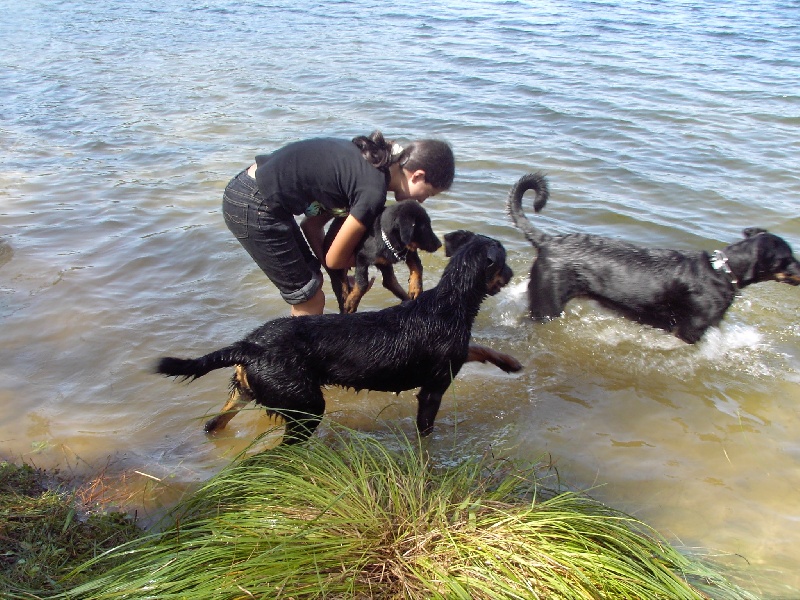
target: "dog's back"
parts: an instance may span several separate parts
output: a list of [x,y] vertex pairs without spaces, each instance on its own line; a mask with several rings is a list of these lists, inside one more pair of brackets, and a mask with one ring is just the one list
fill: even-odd
[[348,314],[328,314],[271,321],[254,331],[244,339],[262,355],[291,364],[297,377],[310,378],[322,385],[335,385],[357,389],[397,392],[416,388],[435,379],[443,381],[455,376],[466,358],[472,326],[482,301],[489,291],[485,277],[486,246],[491,244],[496,252],[502,252],[502,265],[506,269],[505,282],[510,281],[510,270],[505,265],[505,252],[497,241],[487,239],[460,247],[445,269],[438,284],[429,290],[423,291],[417,299],[379,310]]
[[[469,356],[471,329],[483,298],[496,292],[510,280],[512,273],[505,263],[505,251],[498,241],[472,234],[472,238],[462,236],[460,246],[446,267],[437,286],[421,294],[417,299],[377,311],[348,314],[331,314],[278,319],[266,323],[239,342],[196,359],[161,358],[156,369],[159,373],[187,378],[199,377],[215,368],[239,365],[233,379],[231,399],[222,410],[233,414],[216,417],[207,423],[206,431],[214,431],[224,426],[243,405],[252,400],[287,418],[287,435],[296,442],[312,433],[324,411],[325,404],[321,388],[330,384],[349,388],[397,392],[420,387],[417,425],[422,433],[430,432],[442,396]],[[519,368],[511,357],[479,351],[473,360],[489,360],[507,371]],[[311,415],[310,421],[300,422],[293,413]]]

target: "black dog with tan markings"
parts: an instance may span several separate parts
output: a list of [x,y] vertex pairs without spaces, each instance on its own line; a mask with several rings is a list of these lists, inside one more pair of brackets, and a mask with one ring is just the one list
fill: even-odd
[[164,357],[157,363],[156,372],[192,380],[218,368],[235,367],[230,396],[221,413],[206,423],[206,432],[219,431],[246,404],[253,401],[286,419],[284,442],[299,442],[309,437],[320,423],[325,407],[322,388],[327,385],[392,392],[420,388],[418,395],[417,429],[422,436],[430,433],[444,393],[466,361],[490,362],[507,372],[519,371],[522,365],[512,357],[483,346],[470,345],[471,329],[484,297],[498,293],[509,281],[513,273],[507,265],[504,246],[492,238],[461,231],[445,235],[447,255],[452,255],[437,286],[421,293],[418,298],[383,310],[349,314],[328,314],[277,319],[266,323],[238,342],[195,359]]
[[[369,288],[369,266],[376,266],[381,273],[383,286],[402,301],[417,298],[422,291],[422,281],[423,267],[417,251],[435,252],[443,245],[433,231],[429,216],[423,207],[414,200],[406,200],[384,207],[355,249],[355,271],[354,286],[350,286],[346,269],[327,269],[341,313],[355,313],[362,298]],[[410,269],[408,294],[399,283],[395,275],[393,265],[403,261]],[[326,253],[345,219],[337,218],[330,226],[324,240],[324,248]]]
[[668,331],[687,343],[694,343],[700,340],[708,328],[719,324],[741,288],[764,281],[777,281],[797,286],[800,282],[800,264],[785,240],[763,229],[749,228],[744,230],[744,239],[710,255],[705,251],[689,252],[665,249],[651,249],[596,235],[581,234],[549,235],[535,228],[522,211],[522,197],[527,190],[535,190],[534,208],[537,213],[545,206],[549,193],[545,177],[539,173],[524,175],[511,189],[506,207],[514,223],[537,250],[537,256],[531,268],[528,295],[530,316],[541,321],[558,317],[569,300],[578,297],[590,298],[632,320]]

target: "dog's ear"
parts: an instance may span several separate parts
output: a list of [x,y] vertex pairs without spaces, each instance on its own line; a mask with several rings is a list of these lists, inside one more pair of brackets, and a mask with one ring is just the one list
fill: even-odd
[[757,227],[750,227],[743,230],[743,234],[745,238],[750,238],[763,233],[767,233],[769,232],[765,229]]
[[459,230],[445,234],[445,257],[452,257],[455,252],[475,237],[475,233],[465,230]]
[[416,222],[412,219],[401,219],[401,221],[398,225],[398,231],[403,247],[410,245],[414,240],[414,234]]
[[503,247],[499,244],[491,244],[487,249],[487,266],[491,268],[495,268],[497,264],[505,264],[505,252]]

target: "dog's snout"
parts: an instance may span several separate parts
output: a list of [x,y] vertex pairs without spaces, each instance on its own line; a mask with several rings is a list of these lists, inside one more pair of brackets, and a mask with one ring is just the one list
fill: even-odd
[[[775,272],[773,277],[776,281],[794,286],[800,285],[800,261],[797,261],[794,257],[790,255],[789,260],[785,261],[785,266]],[[792,253],[790,249],[788,253]]]
[[513,272],[511,268],[504,264],[502,268],[498,270],[488,283],[487,290],[488,295],[492,296],[498,293],[509,283],[513,276]]
[[513,277],[513,271],[511,268],[506,265],[503,272],[504,280],[505,281],[504,285],[507,285]]
[[427,252],[434,252],[441,248],[442,244],[440,240],[435,234],[431,233],[429,237],[422,241],[423,243],[419,244],[421,249]]

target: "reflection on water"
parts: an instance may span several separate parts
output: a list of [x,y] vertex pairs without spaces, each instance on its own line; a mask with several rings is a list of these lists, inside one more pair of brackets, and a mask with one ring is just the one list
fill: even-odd
[[[714,250],[738,239],[744,226],[763,225],[800,248],[798,211],[796,41],[800,36],[800,8],[794,3],[658,4],[589,2],[420,4],[400,10],[366,0],[322,5],[150,2],[47,6],[12,0],[0,25],[3,152],[0,172],[0,455],[117,479],[106,491],[137,506],[148,520],[222,467],[273,423],[259,410],[244,411],[216,439],[203,436],[202,424],[224,401],[229,373],[218,371],[188,385],[152,375],[152,362],[162,354],[196,355],[238,339],[258,324],[289,312],[226,229],[219,211],[223,187],[256,154],[312,134],[351,137],[381,127],[389,138],[445,137],[457,151],[457,178],[452,190],[425,202],[438,234],[466,227],[502,240],[516,275],[508,289],[486,301],[475,326],[474,339],[519,357],[526,369],[512,376],[485,365],[468,365],[449,391],[427,448],[442,460],[487,451],[551,463],[561,480],[640,516],[676,542],[716,553],[763,597],[798,597],[800,449],[800,330],[798,289],[771,283],[746,288],[721,324],[694,347],[611,314],[588,302],[572,302],[563,317],[541,325],[525,320],[525,277],[535,253],[505,216],[503,199],[522,173],[543,168],[550,178],[551,200],[535,222],[546,231],[597,233],[661,247]],[[328,417],[380,437],[397,427],[412,434],[416,402],[413,390],[398,395],[330,389]],[[441,254],[425,257],[425,286],[434,286],[446,260]],[[395,302],[383,289],[372,289],[362,308],[371,311]]]

